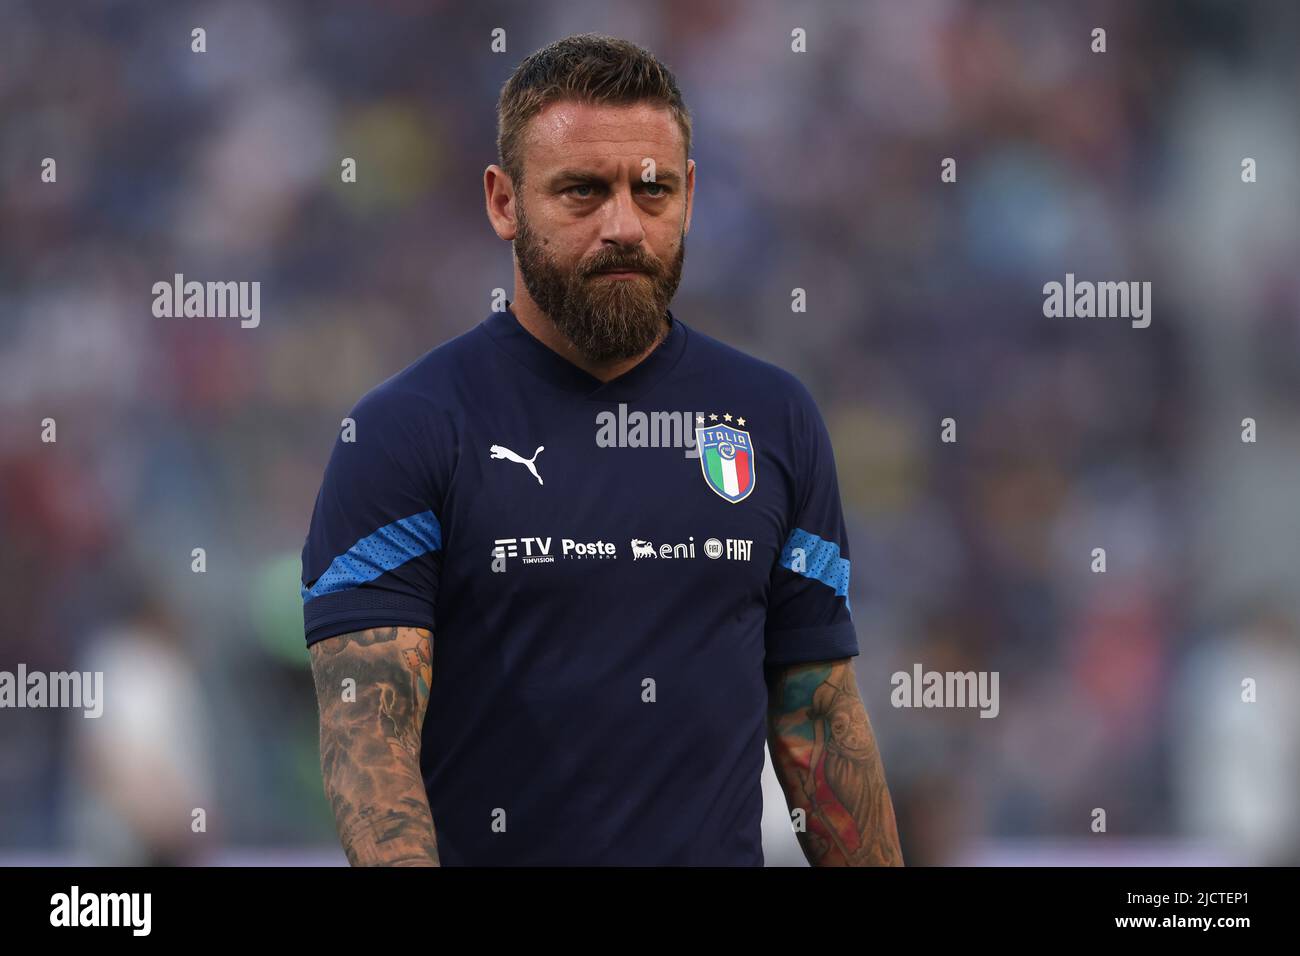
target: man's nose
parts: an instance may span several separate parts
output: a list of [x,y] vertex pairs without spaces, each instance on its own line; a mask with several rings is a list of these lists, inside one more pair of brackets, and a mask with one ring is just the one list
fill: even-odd
[[629,249],[636,246],[644,239],[645,233],[640,217],[640,213],[629,188],[623,187],[612,191],[610,199],[606,207],[601,239]]

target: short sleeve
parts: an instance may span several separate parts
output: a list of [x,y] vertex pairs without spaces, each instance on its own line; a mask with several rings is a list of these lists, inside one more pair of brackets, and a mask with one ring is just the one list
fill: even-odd
[[352,434],[342,427],[330,455],[316,500],[302,556],[302,599],[307,645],[338,634],[382,626],[411,626],[431,629],[441,566],[442,530],[434,509],[432,483],[417,422],[419,417],[407,398],[381,385],[361,399],[351,412]]
[[849,602],[850,554],[830,436],[814,401],[800,384],[795,399],[793,448],[797,458],[791,469],[798,479],[791,529],[772,572],[765,636],[767,664],[836,659],[858,655],[859,650]]

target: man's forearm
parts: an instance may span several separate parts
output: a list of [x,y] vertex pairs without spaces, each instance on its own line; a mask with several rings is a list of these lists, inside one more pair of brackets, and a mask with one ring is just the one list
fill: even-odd
[[775,770],[792,812],[802,808],[805,826],[796,833],[810,864],[817,866],[903,866],[893,807],[875,737],[857,688],[851,659],[804,664],[778,665],[769,668],[768,742]]
[[439,866],[435,830],[419,767],[421,732],[431,677],[431,634],[424,629],[391,627],[366,630],[321,641],[310,647],[320,713],[320,750],[324,786],[348,860],[354,865]]

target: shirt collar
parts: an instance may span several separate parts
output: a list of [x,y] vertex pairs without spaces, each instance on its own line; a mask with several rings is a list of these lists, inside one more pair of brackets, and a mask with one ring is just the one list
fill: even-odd
[[667,374],[674,367],[684,351],[688,334],[687,328],[675,317],[670,309],[666,311],[669,327],[668,333],[654,350],[635,366],[609,382],[603,382],[545,345],[521,325],[507,303],[507,309],[492,313],[481,325],[497,344],[536,375],[564,390],[578,394],[592,401],[627,401],[636,399]]

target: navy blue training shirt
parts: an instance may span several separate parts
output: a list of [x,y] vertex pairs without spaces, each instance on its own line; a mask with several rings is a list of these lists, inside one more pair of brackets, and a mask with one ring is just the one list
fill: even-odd
[[760,829],[767,696],[763,665],[842,658],[859,653],[848,600],[849,551],[829,436],[809,391],[792,375],[689,328],[668,311],[669,334],[644,361],[605,384],[541,344],[506,309],[435,349],[361,398],[353,410],[355,435],[334,443],[302,556],[306,643],[377,626],[416,626],[432,630],[432,682],[422,738],[421,766],[443,865],[763,865]]

